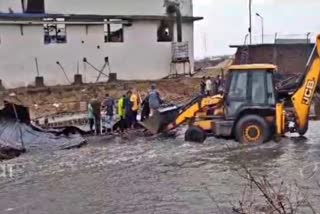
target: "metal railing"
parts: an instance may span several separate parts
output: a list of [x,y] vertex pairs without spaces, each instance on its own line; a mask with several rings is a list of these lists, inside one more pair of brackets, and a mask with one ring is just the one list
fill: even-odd
[[[265,44],[287,43],[314,43],[317,34],[312,32],[306,32],[308,33],[290,34],[283,33],[265,34],[263,35],[263,39],[261,34],[256,34],[252,35],[252,45]],[[246,41],[246,44],[249,44],[249,41]],[[247,36],[248,35],[244,36],[247,37]]]

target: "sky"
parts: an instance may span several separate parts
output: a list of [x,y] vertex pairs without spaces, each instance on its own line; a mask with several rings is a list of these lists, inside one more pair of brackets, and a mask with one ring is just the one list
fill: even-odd
[[[195,33],[195,57],[199,59],[208,56],[212,56],[228,54],[232,54],[236,51],[228,46],[232,44],[244,44],[245,36],[248,31],[249,22],[248,7],[248,0],[193,0],[194,8],[194,16],[201,16],[205,18],[201,21],[196,22],[194,31]],[[315,38],[317,32],[320,33],[320,4],[320,0],[253,0],[252,11],[252,19],[253,43],[261,43],[261,19],[254,14],[259,13],[264,19],[264,38],[265,42],[269,42],[274,41],[276,32],[278,38],[304,38],[308,32],[312,32],[311,37]]]

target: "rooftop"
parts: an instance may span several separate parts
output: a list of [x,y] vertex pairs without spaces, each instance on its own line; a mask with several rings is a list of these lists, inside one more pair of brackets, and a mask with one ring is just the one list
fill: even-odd
[[290,46],[294,45],[309,46],[313,47],[316,44],[314,43],[266,43],[264,44],[253,44],[249,45],[251,44],[234,45],[230,45],[229,47],[231,48],[248,47],[266,47],[283,46]]
[[[93,22],[100,21],[106,19],[115,19],[136,20],[175,20],[175,17],[166,16],[150,15],[106,15],[84,14],[49,14],[45,13],[41,14],[37,14],[15,13],[0,13],[0,20],[3,21],[13,21],[17,22],[30,21],[40,21],[44,19],[45,18],[63,18],[67,21],[80,21],[78,22],[84,21],[88,22],[92,21]],[[182,16],[184,17],[182,18],[184,22],[191,22],[201,20],[204,18],[202,17],[186,16]]]

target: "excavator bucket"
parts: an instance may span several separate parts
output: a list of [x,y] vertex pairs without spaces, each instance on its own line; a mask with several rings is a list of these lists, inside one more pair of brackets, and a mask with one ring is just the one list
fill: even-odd
[[140,123],[142,126],[148,130],[153,134],[157,134],[163,132],[167,127],[167,126],[175,120],[179,114],[179,112],[180,108],[176,106],[172,106],[170,107],[162,108],[155,112],[153,116],[152,116],[146,120]]
[[156,111],[154,115],[148,119],[140,123],[141,125],[151,132],[151,133],[156,134],[160,133],[166,130],[169,124],[174,122],[178,118],[180,114],[196,103],[200,102],[203,98],[205,96],[201,95],[197,95],[184,105],[178,106],[170,106],[163,108],[162,108],[157,111]]

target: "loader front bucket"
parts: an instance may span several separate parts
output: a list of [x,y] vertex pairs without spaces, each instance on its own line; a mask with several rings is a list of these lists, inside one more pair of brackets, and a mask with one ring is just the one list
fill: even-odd
[[175,106],[171,106],[173,107],[169,107],[160,109],[154,113],[155,114],[146,120],[140,123],[143,127],[150,131],[151,133],[156,134],[163,132],[170,123],[174,122],[177,117],[179,113],[179,107]]

